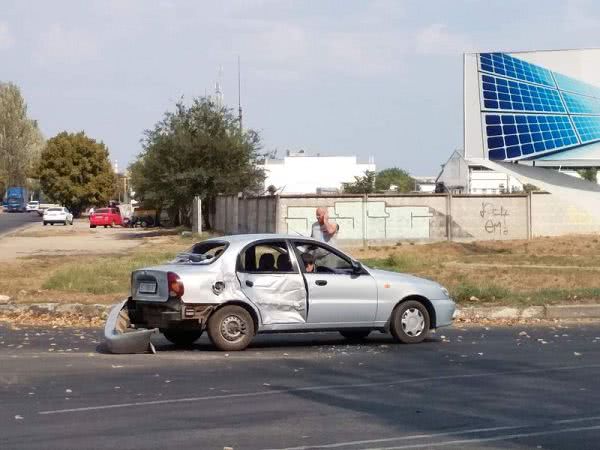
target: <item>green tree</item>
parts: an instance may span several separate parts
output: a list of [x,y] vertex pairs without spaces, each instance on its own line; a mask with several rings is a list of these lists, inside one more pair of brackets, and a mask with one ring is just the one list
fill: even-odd
[[27,179],[34,175],[33,168],[37,165],[44,142],[43,137],[35,121],[27,118],[27,106],[18,87],[11,83],[0,83],[0,183],[5,188],[12,185],[27,185]]
[[395,167],[382,170],[378,172],[375,181],[375,187],[377,191],[388,191],[392,186],[396,186],[395,190],[402,193],[411,192],[415,187],[415,180],[404,170]]
[[109,159],[109,152],[104,144],[86,136],[84,132],[74,133],[62,132],[49,140],[41,155],[41,161],[38,168],[41,188],[51,201],[64,205],[69,208],[76,217],[88,206],[101,206],[107,204],[114,192],[116,180]]
[[343,192],[353,194],[369,194],[375,192],[375,172],[366,170],[364,176],[355,176],[355,181],[353,182],[343,183]]
[[596,168],[587,168],[583,169],[577,170],[577,173],[580,175],[582,179],[595,183],[597,183],[597,173],[598,169]]
[[130,167],[131,183],[136,196],[145,206],[159,209],[166,208],[176,224],[189,224],[192,199],[196,194],[202,198],[202,211],[206,227],[210,229],[210,212],[214,206],[215,197],[219,194],[234,194],[240,192],[258,190],[265,174],[256,165],[264,156],[261,152],[260,135],[252,130],[240,131],[238,120],[228,108],[218,106],[207,98],[196,98],[189,107],[180,102],[176,106],[175,111],[165,113],[163,119],[145,133],[142,152]]

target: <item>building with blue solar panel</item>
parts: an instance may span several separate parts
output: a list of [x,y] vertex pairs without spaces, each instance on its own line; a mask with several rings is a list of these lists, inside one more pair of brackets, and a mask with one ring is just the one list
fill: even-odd
[[513,162],[546,167],[600,167],[600,49],[507,53],[484,53],[466,54],[464,64],[464,87],[465,159],[488,159],[492,161]]
[[578,178],[577,170],[584,168],[600,168],[600,49],[547,51],[504,53],[500,52],[464,54],[464,150],[453,154],[444,165],[438,179],[450,192],[477,194],[494,194],[518,192],[529,182],[520,167],[534,168],[526,174],[536,173],[538,186],[544,185],[549,192],[553,185],[544,183],[546,179],[555,179],[547,169],[553,169]]

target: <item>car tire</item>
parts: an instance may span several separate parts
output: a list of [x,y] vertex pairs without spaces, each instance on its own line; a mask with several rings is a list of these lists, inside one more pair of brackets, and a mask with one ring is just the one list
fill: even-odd
[[71,218],[70,225],[73,226],[74,222],[73,218],[72,220]]
[[430,317],[426,307],[418,301],[414,300],[409,300],[398,305],[394,310],[391,317],[390,330],[394,339],[402,343],[409,344],[421,343],[428,335],[430,324]]
[[348,340],[353,341],[359,341],[364,339],[367,338],[371,331],[372,330],[364,329],[357,329],[353,330],[341,330],[339,331],[342,336]]
[[63,226],[67,226],[68,222],[66,219],[63,223]]
[[108,226],[106,225],[104,225],[105,230]]
[[200,338],[203,332],[202,330],[185,331],[177,330],[161,330],[165,338],[175,345],[180,346],[189,346],[193,344],[196,340]]
[[47,226],[47,222],[44,221],[43,224],[43,226]]
[[90,225],[90,228],[96,228],[96,225]]
[[244,350],[250,343],[255,333],[254,322],[249,312],[240,306],[231,305],[222,307],[216,311],[209,317],[208,324],[208,335],[214,345],[221,351],[237,351]]
[[50,225],[53,226],[54,224],[54,222],[50,222]]

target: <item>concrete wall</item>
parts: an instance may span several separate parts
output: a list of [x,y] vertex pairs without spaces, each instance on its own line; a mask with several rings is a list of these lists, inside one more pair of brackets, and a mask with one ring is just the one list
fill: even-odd
[[554,195],[543,193],[532,193],[531,211],[532,231],[533,236],[556,236],[568,234],[595,233],[600,233],[600,223],[596,217],[572,204]]
[[478,240],[526,239],[532,236],[547,236],[580,233],[600,232],[600,223],[571,205],[562,204],[556,197],[549,194],[535,193],[530,196],[522,194],[488,196],[484,195],[409,194],[405,195],[347,195],[319,196],[313,195],[240,198],[236,196],[218,198],[213,222],[215,230],[226,234],[270,232],[310,236],[317,206],[327,208],[331,220],[339,224],[340,228],[337,240],[340,244],[353,244],[367,242],[373,244],[394,244],[399,241]]
[[528,239],[528,195],[509,195],[493,196],[461,195],[451,197],[452,227],[452,239],[502,240],[511,239]]

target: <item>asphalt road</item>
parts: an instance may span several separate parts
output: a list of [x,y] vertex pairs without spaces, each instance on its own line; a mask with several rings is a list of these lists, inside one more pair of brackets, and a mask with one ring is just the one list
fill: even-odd
[[41,218],[38,214],[34,212],[30,213],[16,213],[0,212],[0,235],[7,233],[19,228],[24,225],[35,222],[41,222]]
[[176,349],[157,336],[157,355],[112,355],[100,353],[100,330],[34,329],[11,330],[0,326],[0,449],[136,449],[224,449],[317,449],[498,448],[597,449],[600,438],[600,323],[579,325],[525,326],[498,328],[471,327],[442,330],[421,345],[398,345],[379,333],[362,344],[349,344],[335,334],[259,336],[248,351],[227,354],[214,351],[204,336],[190,349]]

